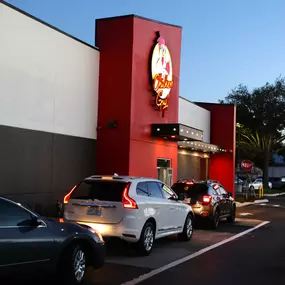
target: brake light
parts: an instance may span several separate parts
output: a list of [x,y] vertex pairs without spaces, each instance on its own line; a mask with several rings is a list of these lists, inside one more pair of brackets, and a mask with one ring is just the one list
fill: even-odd
[[187,185],[193,185],[195,183],[193,182],[186,182]]
[[72,193],[77,186],[78,185],[75,185],[68,194],[64,197],[63,202],[64,204],[68,204],[68,202]]
[[122,199],[123,206],[124,208],[133,209],[138,209],[138,206],[135,200],[134,200],[130,197],[129,196],[129,190],[131,183],[128,183],[123,192]]
[[212,200],[212,196],[208,195],[204,195],[206,196],[203,196],[202,201],[204,205],[208,205],[211,201]]

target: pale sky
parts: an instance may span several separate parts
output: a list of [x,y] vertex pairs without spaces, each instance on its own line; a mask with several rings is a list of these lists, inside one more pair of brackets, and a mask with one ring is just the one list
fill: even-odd
[[275,78],[281,75],[285,76],[285,0],[279,0],[165,0],[160,2],[149,0],[138,1],[134,0],[9,0],[8,2],[74,36],[82,40],[94,45],[95,19],[104,17],[117,16],[127,14],[135,14],[156,20],[183,26],[183,36],[180,78],[180,95],[192,101],[205,101],[214,102],[225,97],[231,89],[241,83],[245,84],[251,88],[261,86],[268,81],[273,82]]

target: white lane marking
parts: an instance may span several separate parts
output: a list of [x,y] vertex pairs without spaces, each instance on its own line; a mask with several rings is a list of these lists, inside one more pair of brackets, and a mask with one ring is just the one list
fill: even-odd
[[265,197],[275,197],[285,195],[285,192],[280,192],[282,193],[268,194],[264,194]]
[[241,213],[238,215],[243,216],[252,216],[254,214],[250,213]]
[[261,203],[263,204],[258,204],[261,206],[266,206],[268,204]]
[[196,252],[180,259],[170,263],[166,265],[151,271],[136,278],[132,280],[123,283],[120,285],[134,285],[139,283],[148,279],[169,269],[188,261],[209,251],[225,244],[245,235],[253,231],[270,223],[270,221],[265,221],[250,229],[244,231],[240,233],[229,238],[212,245]]
[[267,203],[270,201],[267,199],[261,199],[263,200],[259,199],[261,200],[256,200],[252,203],[257,204],[263,203]]
[[280,205],[273,205],[273,207],[280,207]]

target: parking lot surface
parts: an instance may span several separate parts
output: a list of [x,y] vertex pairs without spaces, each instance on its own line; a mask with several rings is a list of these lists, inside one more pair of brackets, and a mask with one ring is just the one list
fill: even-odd
[[158,240],[154,249],[151,255],[147,257],[138,257],[130,244],[130,247],[119,241],[110,241],[107,245],[107,257],[105,267],[98,271],[94,276],[94,284],[106,284],[110,285],[121,284],[128,281],[162,267],[170,263],[195,253],[203,249],[227,239],[251,228],[263,222],[257,219],[241,218],[237,218],[236,223],[230,224],[222,221],[218,230],[210,230],[196,229],[192,239],[190,242],[180,242],[174,237]]
[[[133,247],[122,242],[113,240],[107,242],[107,255],[105,267],[97,271],[88,271],[89,285],[114,285],[127,284],[131,285],[138,284],[148,285],[157,284],[170,284],[174,283],[184,285],[194,282],[198,284],[229,284],[233,285],[248,284],[285,284],[285,196],[268,199],[269,203],[238,208],[236,221],[233,225],[223,221],[217,230],[196,229],[191,242],[180,242],[174,237],[158,240],[151,255],[147,257],[137,257]],[[41,282],[42,285],[49,283]]]

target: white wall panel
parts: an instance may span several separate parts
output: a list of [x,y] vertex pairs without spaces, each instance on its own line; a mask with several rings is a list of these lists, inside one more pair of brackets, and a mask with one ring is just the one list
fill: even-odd
[[203,131],[203,141],[209,143],[210,143],[210,111],[207,110],[181,97],[179,97],[179,120],[178,118],[179,123],[198,129]]
[[96,139],[98,99],[99,52],[96,50],[34,20],[5,5],[0,2],[0,125],[10,126]]

